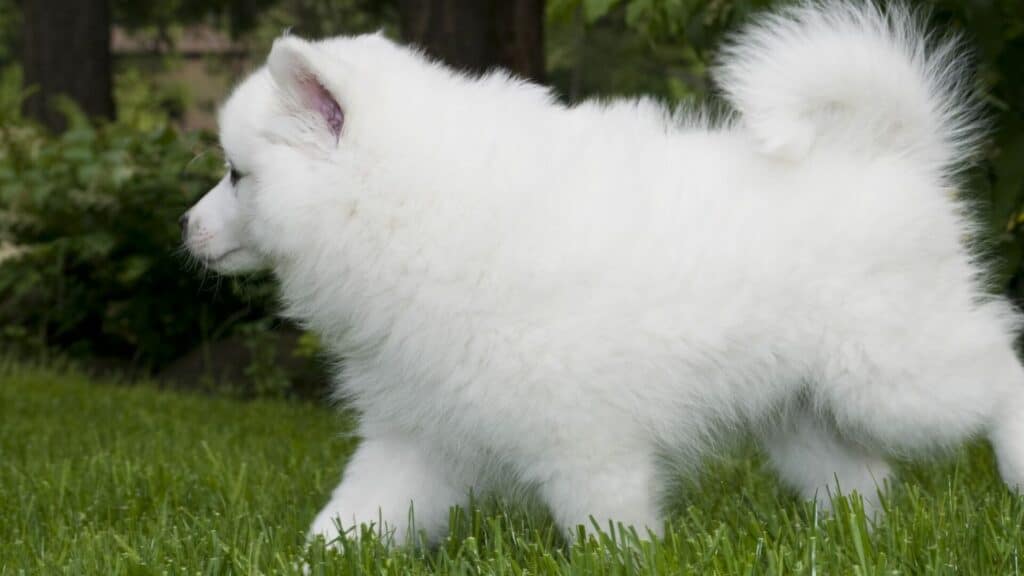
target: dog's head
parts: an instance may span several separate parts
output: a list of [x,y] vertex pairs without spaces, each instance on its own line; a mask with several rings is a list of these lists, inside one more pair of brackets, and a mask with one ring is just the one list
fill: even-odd
[[272,267],[283,260],[317,256],[307,241],[312,238],[335,240],[367,187],[368,173],[380,159],[373,151],[382,149],[361,126],[402,121],[392,116],[403,114],[388,99],[395,90],[375,84],[386,75],[376,71],[376,67],[403,67],[419,56],[375,34],[313,42],[287,36],[276,41],[265,66],[246,79],[232,94],[219,113],[220,137],[227,168],[221,181],[181,218],[183,241],[190,254],[218,273],[235,274]]

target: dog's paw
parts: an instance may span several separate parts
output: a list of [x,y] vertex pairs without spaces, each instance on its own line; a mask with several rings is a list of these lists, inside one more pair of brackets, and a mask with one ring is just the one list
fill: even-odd
[[351,538],[356,538],[358,535],[355,529],[344,525],[339,517],[335,516],[327,516],[322,514],[316,518],[307,535],[307,544],[312,544],[319,541],[327,548],[334,549],[341,551],[344,547],[345,541]]

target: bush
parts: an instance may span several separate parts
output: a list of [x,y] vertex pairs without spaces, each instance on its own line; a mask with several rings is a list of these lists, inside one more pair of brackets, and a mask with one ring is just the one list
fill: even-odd
[[180,250],[179,215],[219,179],[223,162],[205,137],[181,135],[165,123],[91,123],[68,100],[59,104],[69,119],[69,130],[56,137],[19,117],[20,92],[10,89],[19,82],[16,73],[8,71],[0,88],[0,321],[6,346],[39,349],[57,347],[76,357],[131,359],[132,368],[158,368],[203,340],[223,333],[236,324],[267,315],[271,294],[266,282],[250,282],[246,290],[238,283],[205,277],[185,268],[186,259]]

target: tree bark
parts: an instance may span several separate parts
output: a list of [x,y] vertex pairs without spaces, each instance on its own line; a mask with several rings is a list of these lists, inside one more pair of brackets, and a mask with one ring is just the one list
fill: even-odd
[[400,25],[404,39],[421,47],[429,54],[461,70],[478,73],[497,67],[505,68],[523,77],[539,82],[543,82],[545,74],[543,42],[544,0],[400,0]]
[[35,90],[25,101],[25,113],[55,131],[64,130],[66,119],[52,107],[52,97],[61,94],[71,97],[88,116],[111,119],[114,115],[112,88],[110,42],[110,14],[107,0],[30,0],[23,3],[23,61],[26,84]]

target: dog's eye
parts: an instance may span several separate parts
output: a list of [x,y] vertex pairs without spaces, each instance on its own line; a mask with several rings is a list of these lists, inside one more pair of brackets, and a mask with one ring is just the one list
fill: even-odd
[[232,186],[236,186],[238,182],[244,175],[232,166],[230,169],[229,176]]

